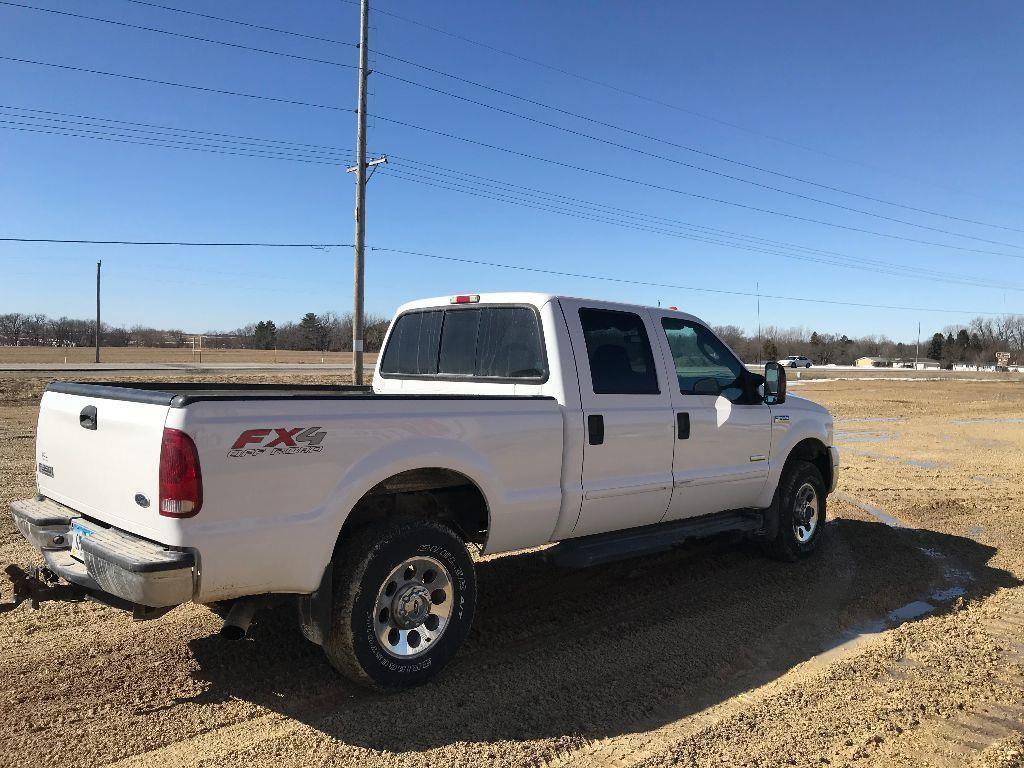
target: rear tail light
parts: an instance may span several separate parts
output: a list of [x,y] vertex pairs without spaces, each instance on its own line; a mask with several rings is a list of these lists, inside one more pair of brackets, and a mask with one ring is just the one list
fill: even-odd
[[159,515],[176,518],[185,518],[197,515],[202,505],[202,479],[197,449],[191,437],[182,431],[170,428],[164,428],[161,448],[159,478]]
[[460,295],[450,297],[450,304],[456,304],[477,303],[481,300],[479,295],[473,294],[475,295]]

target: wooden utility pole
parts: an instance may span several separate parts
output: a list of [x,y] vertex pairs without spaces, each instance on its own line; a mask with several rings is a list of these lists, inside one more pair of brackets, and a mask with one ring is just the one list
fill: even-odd
[[101,327],[100,301],[101,291],[101,267],[102,261],[97,261],[96,274],[96,310],[95,333],[95,362],[100,363]]
[[757,359],[759,363],[761,362],[763,355],[761,336],[760,308],[759,282],[756,282],[757,306]]
[[357,135],[355,226],[354,261],[353,343],[353,375],[355,385],[363,385],[364,277],[365,209],[367,172],[366,155],[366,122],[368,63],[368,32],[369,0],[361,0],[361,16],[359,49]]
[[920,339],[921,325],[919,321],[917,332],[917,339],[915,351],[915,369],[917,369],[919,361],[920,355],[919,356],[920,348]]

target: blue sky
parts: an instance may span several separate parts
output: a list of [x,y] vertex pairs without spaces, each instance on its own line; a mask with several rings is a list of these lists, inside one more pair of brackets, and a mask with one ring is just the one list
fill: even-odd
[[[825,299],[965,310],[966,314],[884,310],[761,299],[762,323],[912,339],[919,319],[925,334],[983,311],[1024,311],[1021,131],[1024,119],[1020,34],[1024,10],[1018,3],[553,3],[380,3],[381,9],[682,108],[666,108],[381,14],[372,16],[371,48],[565,109],[733,160],[900,204],[1007,227],[1002,229],[919,213],[803,184],[606,128],[373,55],[370,108],[370,148],[400,158],[369,182],[368,244],[455,257],[680,285]],[[354,179],[339,166],[195,152],[2,129],[0,136],[0,236],[149,240],[351,242]],[[105,319],[117,323],[225,330],[260,318],[295,319],[307,311],[350,310],[352,251],[100,247],[0,243],[0,310],[90,316],[95,259],[104,259]],[[0,5],[0,54],[353,109],[356,70],[272,56]],[[354,147],[355,114],[247,99],[0,61],[0,101],[2,105],[311,144]],[[754,298],[525,273],[376,251],[367,255],[367,310],[388,315],[400,302],[426,295],[525,289],[679,306],[717,324],[756,325]],[[608,206],[883,263],[978,277],[1017,289],[939,282],[781,257],[537,210],[409,180],[424,172],[407,158]],[[356,49],[224,24],[119,0],[23,0],[30,4],[355,65]],[[219,0],[159,0],[168,5],[346,41],[358,39],[358,6],[339,0]],[[762,213],[559,167],[388,123],[386,117],[635,180],[753,207],[972,250],[920,244]],[[628,151],[468,104],[385,76],[398,76],[643,150]],[[847,211],[684,167],[672,159],[885,216],[957,233],[936,232]],[[3,108],[7,128],[26,120]]]

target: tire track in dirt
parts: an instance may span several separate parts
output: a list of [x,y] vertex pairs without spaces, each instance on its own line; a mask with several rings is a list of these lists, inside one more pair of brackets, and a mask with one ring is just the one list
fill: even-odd
[[[534,600],[516,600],[506,593],[517,583],[524,595],[537,594],[530,586],[546,589],[549,601],[572,600],[586,581],[594,587],[595,575],[582,572],[566,574],[553,571],[541,562],[503,558],[501,573],[485,578],[493,588],[479,618],[483,625],[456,663],[462,674],[444,687],[456,692],[472,686],[475,669],[498,669],[537,654],[548,658],[548,666],[561,667],[555,674],[567,680],[560,688],[570,689],[573,678],[586,675],[587,651],[576,652],[557,643],[565,628],[553,623]],[[651,575],[669,566],[676,570],[663,586],[669,589],[683,584],[698,593],[707,593],[718,582],[749,578],[751,553],[725,549],[694,559],[667,554],[650,562],[623,564],[596,581],[609,589],[608,600],[588,603],[568,617],[579,635],[619,636],[607,653],[628,658],[628,646],[639,639],[622,637],[618,627],[629,626],[639,618],[652,612],[662,593],[656,592],[624,609],[624,600],[650,584]],[[285,716],[271,712],[257,715],[253,720],[223,725],[185,740],[135,755],[114,764],[121,766],[156,764],[172,766],[219,760],[243,747],[249,748],[289,736],[309,736],[311,727],[330,731],[331,720],[351,716],[344,704],[354,704],[366,718],[368,708],[385,720],[393,706],[403,706],[399,699],[420,698],[418,693],[381,697],[365,697],[352,703],[332,692],[319,697],[307,698]],[[530,690],[505,692],[495,701],[480,700],[474,708],[475,717],[498,718],[508,706],[521,711],[535,703]],[[736,623],[732,618],[743,605],[718,610],[725,616],[717,619],[704,600],[695,600],[689,608],[715,627],[732,625],[734,635]],[[486,618],[489,607],[502,606],[515,625],[533,629],[504,633],[505,622],[491,627]],[[643,646],[672,642],[663,636],[677,631],[664,621],[653,624],[651,631],[659,637],[639,640]],[[780,579],[787,579],[784,568],[762,586],[767,592],[781,590]],[[841,580],[827,579],[814,589],[831,591],[850,580],[848,576]],[[508,569],[534,574],[525,584],[507,578]],[[849,554],[836,558],[839,573],[851,573]],[[520,765],[533,760],[527,754],[508,755],[510,764]],[[553,753],[565,750],[567,739],[555,739],[549,745]],[[588,742],[585,737],[576,734],[570,739],[576,747]],[[749,597],[751,602],[765,600],[760,592]],[[643,674],[644,661],[638,660],[636,676]],[[687,640],[695,644],[698,640],[692,629]],[[576,664],[565,665],[565,656],[574,657]],[[538,749],[538,742],[531,742],[529,751]],[[723,642],[728,642],[728,633],[723,633]]]
[[[308,700],[286,712],[291,721],[267,712],[247,723],[225,726],[152,752],[134,756],[120,765],[235,763],[264,760],[278,742],[307,746],[337,732],[339,720],[387,721],[395,710],[414,709],[429,698],[445,701],[475,685],[486,690],[492,686],[486,669],[525,668],[521,660],[530,658],[530,681],[545,680],[540,692],[530,686],[500,690],[473,702],[473,717],[485,722],[540,712],[553,720],[548,739],[522,728],[528,739],[512,739],[490,762],[512,765],[537,764],[586,749],[604,727],[579,728],[588,715],[615,721],[615,730],[645,731],[732,696],[741,708],[756,697],[746,692],[780,676],[809,655],[843,623],[839,614],[850,601],[850,587],[863,579],[857,562],[872,563],[866,555],[885,539],[845,542],[841,530],[820,568],[781,565],[765,561],[744,550],[690,564],[671,556],[623,567],[600,578],[601,586],[623,582],[623,571],[636,571],[621,597],[646,584],[669,563],[680,568],[679,580],[706,597],[678,606],[679,614],[630,633],[621,632],[663,600],[664,592],[656,590],[632,610],[593,608],[562,618],[562,625],[578,626],[580,635],[593,638],[560,647],[541,619],[541,634],[521,633],[507,642],[496,642],[488,625],[435,691],[401,694],[381,700],[365,698],[326,715],[319,701]],[[594,707],[545,699],[544,690],[565,691],[569,696],[580,680],[602,674],[588,665],[596,646],[620,664],[606,681],[611,689]],[[577,586],[565,585],[566,595],[560,594],[558,576],[541,568],[537,574],[549,592],[542,606],[576,594]],[[343,752],[346,765],[376,764],[381,754],[353,747]],[[646,699],[631,692],[643,687],[647,702],[666,701],[666,708],[612,705],[620,696],[628,701]],[[634,651],[639,648],[680,648],[658,662]],[[709,660],[698,650],[711,635],[726,650]],[[530,610],[506,605],[516,623],[532,625]],[[450,755],[450,749],[426,743],[424,757]],[[940,576],[928,559],[919,557],[929,583]],[[530,572],[532,565],[510,559],[504,566]],[[807,587],[780,601],[795,580]],[[497,605],[504,604],[502,589],[491,594]],[[502,582],[508,572],[503,569],[488,580]],[[392,743],[402,743],[404,734],[394,732]],[[727,605],[715,597],[724,593],[731,597]],[[708,571],[702,580],[688,570]],[[816,606],[832,606],[826,617]],[[471,755],[463,753],[461,762],[471,763]],[[793,644],[804,633],[805,642]]]
[[[536,764],[545,768],[581,768],[592,766],[612,768],[631,768],[675,763],[679,743],[712,733],[717,725],[757,709],[782,689],[795,686],[813,687],[816,679],[833,664],[855,660],[858,655],[870,653],[873,645],[884,639],[884,631],[878,625],[809,660],[779,679],[750,686],[749,690],[685,719],[673,722],[645,733],[595,741]],[[963,766],[963,760],[1024,729],[1024,697],[1017,702],[1001,705],[998,716],[990,714],[989,708],[976,709],[962,715],[952,724],[946,719],[931,719],[924,725],[917,724],[922,741],[915,749],[921,765]],[[1004,603],[1004,612],[983,622],[983,628],[1005,653],[1001,656],[996,684],[1003,689],[1024,690],[1024,593]],[[962,584],[974,578],[961,564],[943,564],[944,589],[932,590],[932,600],[957,596],[964,591]],[[905,537],[917,529],[875,506],[840,493],[836,498],[873,516]],[[854,750],[838,750],[828,757],[822,756],[821,763],[844,762],[843,758],[859,760],[873,753],[848,738],[843,746]],[[899,679],[915,662],[911,656],[884,670],[884,678]],[[926,614],[935,609],[930,603],[919,601],[904,607]],[[890,765],[905,748],[901,744],[898,750],[889,750],[878,765]],[[928,557],[944,560],[946,555],[915,544]],[[901,609],[889,613],[890,622],[899,625]],[[874,747],[883,741],[874,734],[868,743]]]
[[[988,748],[1024,731],[1024,615],[1024,594],[1016,589],[1012,597],[1000,601],[998,614],[988,613],[981,622],[981,628],[996,644],[998,654],[977,658],[975,662],[991,670],[991,678],[982,696],[946,716],[931,715],[923,720],[909,740],[917,764],[938,766],[942,768],[959,768],[969,763]],[[871,764],[881,766],[897,764],[907,756],[908,744],[893,744],[871,756]],[[995,691],[1017,691],[1016,696],[999,701]]]

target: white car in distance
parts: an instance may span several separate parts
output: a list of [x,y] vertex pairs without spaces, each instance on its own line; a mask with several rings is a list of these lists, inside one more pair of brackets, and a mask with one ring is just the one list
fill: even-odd
[[808,357],[800,355],[791,355],[777,361],[779,365],[792,368],[810,368],[812,364]]

